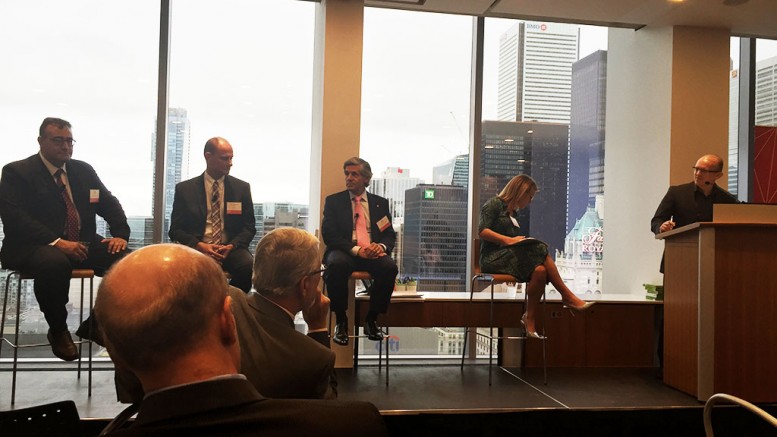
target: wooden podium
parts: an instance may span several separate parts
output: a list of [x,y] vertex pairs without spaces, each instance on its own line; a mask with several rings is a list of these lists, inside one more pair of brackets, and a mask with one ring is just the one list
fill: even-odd
[[664,382],[703,401],[715,393],[728,393],[753,402],[777,402],[777,223],[729,223],[701,222],[682,227],[656,236],[665,240],[664,353]]

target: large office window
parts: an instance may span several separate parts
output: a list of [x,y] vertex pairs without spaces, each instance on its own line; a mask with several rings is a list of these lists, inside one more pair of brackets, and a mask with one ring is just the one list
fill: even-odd
[[[519,174],[528,174],[538,183],[539,191],[530,205],[519,212],[519,224],[525,233],[546,242],[565,282],[579,296],[588,300],[604,293],[601,287],[604,229],[603,216],[607,54],[607,28],[580,25],[495,19],[487,19],[485,29],[483,87],[483,118],[481,138],[480,191],[481,204],[498,194],[510,179]],[[547,286],[551,297],[556,290]]]
[[[306,227],[308,218],[311,116],[315,3],[286,0],[261,1],[231,0],[216,2],[205,0],[179,0],[172,3],[170,90],[170,107],[168,113],[167,169],[165,219],[169,220],[175,183],[201,174],[205,168],[202,148],[209,138],[219,136],[228,140],[234,148],[233,168],[229,174],[251,183],[258,232],[250,251],[262,235],[279,226]],[[166,222],[165,237],[169,226]]]
[[[92,0],[73,2],[38,0],[33,2],[3,2],[0,6],[0,57],[4,60],[0,73],[0,126],[4,134],[2,164],[21,159],[39,152],[36,139],[41,121],[49,116],[62,118],[72,123],[75,143],[73,158],[86,161],[93,166],[104,183],[120,201],[132,223],[140,221],[140,227],[133,226],[133,237],[142,234],[146,220],[150,220],[152,192],[152,167],[149,151],[155,111],[159,16],[159,1],[107,2]],[[8,304],[21,306],[21,333],[44,338],[48,328],[34,296],[31,282],[25,281],[20,301]],[[77,281],[73,281],[70,297],[68,324],[73,330],[77,327],[80,302]],[[52,355],[46,348],[25,349],[24,354]],[[104,221],[98,221],[98,232],[105,235]]]
[[[420,291],[427,292],[466,290],[468,185],[468,146],[472,17],[365,8],[364,24],[361,147],[361,157],[370,162],[374,175],[369,191],[389,199],[398,242],[394,255],[400,270],[399,278],[415,280]],[[407,355],[460,354],[462,330],[435,328],[431,329],[392,329],[392,335],[400,338],[391,345],[392,351]],[[377,343],[370,342],[362,350],[372,354]]]

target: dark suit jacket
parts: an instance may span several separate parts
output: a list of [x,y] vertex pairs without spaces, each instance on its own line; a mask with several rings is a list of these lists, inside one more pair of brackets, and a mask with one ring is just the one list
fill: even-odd
[[150,395],[142,401],[137,418],[129,429],[119,431],[110,435],[125,436],[192,436],[257,436],[330,436],[379,437],[388,435],[385,423],[374,405],[366,402],[309,400],[284,400],[263,398],[248,381],[240,379],[216,379],[165,390]]
[[[695,198],[696,186],[694,182],[670,187],[658,207],[651,221],[651,231],[657,235],[662,223],[668,220],[673,216],[677,227],[681,227],[693,223],[712,220],[712,210],[704,211],[697,204]],[[722,204],[739,203],[736,197],[714,184],[710,196],[713,204]]]
[[329,341],[327,332],[315,333],[307,336],[297,331],[289,315],[276,305],[255,292],[247,294],[236,288],[229,287],[241,346],[241,371],[263,395],[272,398],[287,398],[332,399],[337,396],[334,368],[335,354],[328,347]]
[[[712,209],[698,204],[696,198],[697,187],[694,182],[670,187],[658,207],[651,221],[651,231],[656,234],[660,233],[661,224],[673,217],[676,227],[681,227],[693,223],[712,220]],[[736,197],[714,184],[710,197],[713,204],[722,204],[739,203]],[[664,257],[662,256],[659,271],[664,273]]]
[[[2,219],[5,236],[2,247],[3,260],[22,246],[46,245],[59,238],[63,238],[65,233],[66,207],[60,191],[39,155],[35,154],[23,160],[10,163],[3,168],[0,180],[0,215]],[[130,231],[125,214],[119,202],[103,184],[92,167],[85,162],[71,159],[66,164],[68,178],[75,206],[80,216],[81,226],[79,240],[84,241],[92,241],[97,238],[95,216],[99,215],[105,219],[113,236],[129,240]],[[99,200],[94,203],[90,203],[90,190],[99,190]]]
[[[193,247],[203,240],[207,215],[207,202],[204,184],[204,173],[197,177],[176,184],[169,234],[171,240]],[[253,205],[249,184],[231,176],[227,175],[224,179],[224,201],[223,199],[225,241],[237,248],[247,248],[251,242],[256,232]],[[226,214],[227,202],[241,202],[241,214]]]
[[[330,250],[341,250],[348,253],[355,245],[352,239],[353,235],[354,223],[352,212],[352,202],[349,191],[345,190],[328,196],[325,201],[322,225],[322,236],[327,248],[324,258]],[[388,200],[384,198],[367,192],[367,202],[369,207],[370,223],[370,234],[372,242],[382,243],[386,246],[385,252],[390,255],[394,248],[396,236],[391,221]],[[389,220],[389,225],[384,231],[380,230],[377,224],[384,216]]]

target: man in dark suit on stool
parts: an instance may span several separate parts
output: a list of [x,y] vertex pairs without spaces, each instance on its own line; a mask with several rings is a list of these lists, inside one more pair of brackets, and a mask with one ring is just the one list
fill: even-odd
[[246,292],[250,291],[253,259],[248,248],[256,232],[252,198],[249,184],[229,175],[233,157],[233,148],[225,138],[215,137],[207,141],[204,148],[204,155],[206,162],[206,171],[200,176],[176,184],[169,235],[172,240],[193,248],[216,260],[232,278],[230,284]]
[[326,197],[322,225],[322,237],[327,247],[324,257],[324,263],[327,267],[325,281],[331,303],[331,308],[336,314],[334,342],[341,345],[348,344],[348,322],[346,314],[348,299],[348,280],[353,271],[368,271],[374,280],[370,290],[370,306],[365,322],[364,331],[370,340],[381,341],[384,335],[376,323],[377,316],[387,311],[398,270],[390,255],[395,243],[395,232],[392,226],[388,200],[365,191],[372,177],[370,164],[360,158],[354,157],[346,160],[343,166],[347,190]]
[[[118,259],[125,255],[130,232],[125,214],[119,202],[103,184],[93,168],[85,162],[71,159],[74,143],[70,122],[57,118],[45,118],[40,126],[38,140],[40,152],[25,159],[7,164],[3,169],[0,181],[0,210],[5,236],[0,254],[3,268],[18,270],[34,275],[34,293],[49,326],[48,339],[55,355],[61,359],[70,361],[79,357],[67,326],[67,302],[72,269],[93,269],[99,277]],[[95,215],[103,217],[109,225],[112,238],[104,238],[96,233]]]
[[134,425],[118,431],[114,435],[283,436],[309,435],[375,437],[388,435],[385,425],[375,406],[366,402],[326,400],[266,399],[239,373],[241,353],[231,299],[227,293],[228,286],[220,267],[210,258],[184,245],[166,244],[149,246],[134,252],[115,265],[101,284],[95,307],[96,316],[103,330],[106,346],[113,360],[135,373],[139,378],[146,394],[142,401]]

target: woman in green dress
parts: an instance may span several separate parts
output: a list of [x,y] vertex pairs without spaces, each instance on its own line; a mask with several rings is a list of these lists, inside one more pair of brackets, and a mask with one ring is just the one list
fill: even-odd
[[528,299],[526,310],[521,320],[529,337],[542,338],[535,330],[535,312],[547,283],[551,283],[561,295],[563,304],[576,311],[583,311],[589,308],[594,302],[586,302],[577,297],[564,283],[553,260],[548,254],[547,244],[540,240],[521,235],[520,227],[515,216],[515,211],[526,207],[531,201],[538,190],[535,180],[526,175],[518,175],[511,179],[499,194],[485,203],[480,211],[479,236],[481,240],[480,263],[481,271],[491,273],[500,273],[512,275],[520,282],[525,282]]

